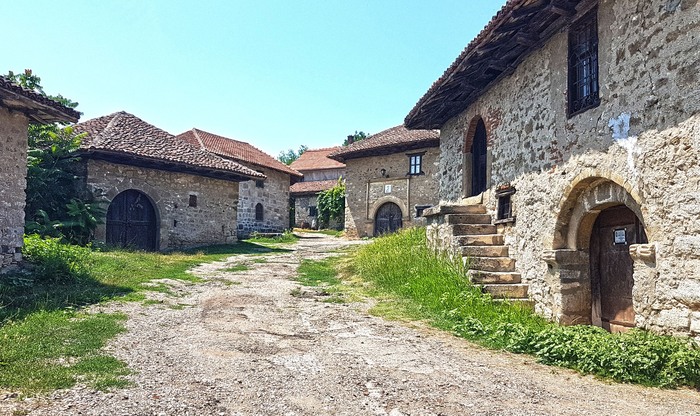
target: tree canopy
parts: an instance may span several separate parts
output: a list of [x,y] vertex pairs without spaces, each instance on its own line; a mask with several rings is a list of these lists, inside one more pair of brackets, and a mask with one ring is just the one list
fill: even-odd
[[289,149],[285,151],[280,152],[277,158],[278,160],[287,165],[289,165],[295,161],[307,150],[308,150],[308,146],[302,144],[297,151],[292,150],[294,149]]
[[347,146],[355,142],[363,140],[370,136],[369,135],[369,134],[362,131],[357,132],[359,131],[356,130],[354,134],[348,136],[343,143],[343,146]]

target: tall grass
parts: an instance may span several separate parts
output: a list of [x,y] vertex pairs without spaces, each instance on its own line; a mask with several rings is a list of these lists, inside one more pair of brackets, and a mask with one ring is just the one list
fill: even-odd
[[459,265],[433,253],[427,248],[424,229],[412,228],[378,239],[372,244],[362,247],[353,256],[348,270],[374,286],[375,290],[401,300],[406,311],[415,317],[425,319],[434,325],[491,348],[503,349],[514,352],[532,354],[544,363],[571,368],[587,374],[593,374],[623,382],[629,382],[655,386],[670,387],[681,385],[700,386],[700,351],[695,343],[688,339],[657,335],[641,330],[633,330],[624,334],[610,334],[600,328],[588,326],[562,326],[545,321],[526,308],[492,299],[468,281]]

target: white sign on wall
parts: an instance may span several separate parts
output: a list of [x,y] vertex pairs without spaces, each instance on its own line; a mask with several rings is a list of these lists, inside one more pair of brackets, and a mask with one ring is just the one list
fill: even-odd
[[390,184],[385,184],[384,187],[384,193],[387,194],[391,193],[392,191],[392,185]]

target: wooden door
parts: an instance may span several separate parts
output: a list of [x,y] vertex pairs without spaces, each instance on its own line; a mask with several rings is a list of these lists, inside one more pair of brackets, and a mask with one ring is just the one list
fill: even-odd
[[375,236],[387,233],[391,233],[396,231],[402,227],[402,213],[400,207],[393,203],[389,202],[382,205],[377,211],[375,218]]
[[110,245],[121,247],[152,251],[157,250],[157,226],[155,209],[145,194],[135,190],[127,190],[116,196],[108,208],[107,217],[106,243]]
[[479,120],[476,129],[471,149],[472,157],[472,196],[478,195],[485,191],[487,186],[487,138],[486,129],[483,120]]
[[620,332],[635,326],[635,314],[632,296],[634,283],[633,274],[633,261],[629,253],[629,245],[647,242],[644,230],[634,212],[625,206],[616,206],[602,211],[598,216],[593,228],[590,247],[591,275],[594,315],[599,314],[602,327],[612,332]]

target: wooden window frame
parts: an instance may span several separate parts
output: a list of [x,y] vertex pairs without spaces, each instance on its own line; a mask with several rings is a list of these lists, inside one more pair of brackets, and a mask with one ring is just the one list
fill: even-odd
[[423,175],[424,173],[422,170],[422,163],[425,152],[420,153],[415,153],[407,154],[409,161],[409,166],[408,175],[411,176]]
[[597,16],[598,8],[594,7],[571,25],[568,34],[568,62],[567,89],[568,93],[567,114],[570,118],[600,105],[599,70],[599,45]]

